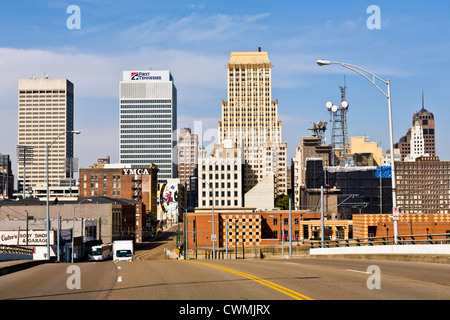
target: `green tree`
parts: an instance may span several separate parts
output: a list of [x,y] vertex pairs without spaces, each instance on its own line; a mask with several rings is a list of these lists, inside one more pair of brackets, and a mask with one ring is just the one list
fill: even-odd
[[[283,194],[276,198],[275,203],[275,207],[277,207],[281,209],[282,210],[289,210],[289,196]],[[291,201],[291,208],[293,208],[293,204]]]

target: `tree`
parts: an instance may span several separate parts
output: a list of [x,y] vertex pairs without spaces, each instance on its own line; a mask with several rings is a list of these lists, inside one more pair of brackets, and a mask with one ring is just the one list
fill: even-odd
[[[276,198],[275,203],[275,207],[279,208],[282,210],[289,210],[289,196],[283,194]],[[293,204],[291,201],[291,208],[293,208]]]

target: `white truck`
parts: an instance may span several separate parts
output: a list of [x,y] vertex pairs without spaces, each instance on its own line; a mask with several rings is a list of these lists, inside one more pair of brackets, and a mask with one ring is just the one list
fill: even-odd
[[133,261],[134,248],[133,247],[133,241],[131,240],[117,240],[113,242],[113,260],[114,262],[119,261]]

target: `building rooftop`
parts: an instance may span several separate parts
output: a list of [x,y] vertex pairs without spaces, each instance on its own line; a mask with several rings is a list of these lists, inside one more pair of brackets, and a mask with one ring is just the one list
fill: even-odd
[[[66,200],[58,200],[56,204],[77,204],[81,201],[87,199],[92,199],[92,201],[84,201],[83,204],[89,203],[102,204],[112,203],[115,204],[123,204],[127,205],[139,202],[135,200],[130,200],[121,198],[117,198],[101,197],[97,196],[97,197],[73,198],[77,200],[64,201]],[[24,206],[42,205],[42,206],[46,205],[46,198],[28,198],[16,200],[12,199],[4,200],[0,201],[0,206]],[[54,205],[55,202],[52,198],[49,202],[49,205]]]
[[233,65],[234,64],[270,64],[270,63],[267,52],[232,52],[230,58],[229,64]]

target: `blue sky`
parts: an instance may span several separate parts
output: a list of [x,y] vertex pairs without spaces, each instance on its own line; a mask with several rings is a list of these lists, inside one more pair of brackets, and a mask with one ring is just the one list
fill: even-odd
[[[356,1],[352,0],[292,1],[234,1],[151,1],[141,0],[119,1],[93,0],[75,1],[31,1],[0,2],[0,111],[2,122],[0,129],[0,152],[14,156],[17,142],[17,84],[19,78],[43,77],[45,72],[52,78],[67,78],[75,84],[75,128],[83,133],[75,138],[75,156],[79,158],[81,168],[91,165],[100,157],[110,155],[113,161],[118,161],[118,90],[123,70],[167,69],[172,72],[178,91],[178,122],[180,127],[193,126],[194,121],[202,121],[203,130],[216,129],[221,116],[221,100],[226,98],[226,67],[231,51],[256,51],[258,47],[267,52],[273,65],[272,98],[279,101],[279,118],[282,122],[283,140],[288,142],[289,157],[293,157],[301,137],[310,135],[310,122],[329,121],[329,115],[325,106],[326,101],[340,102],[339,86],[343,85],[345,74],[349,104],[348,129],[350,136],[369,136],[370,141],[380,142],[384,152],[389,148],[388,108],[386,98],[364,78],[339,66],[319,67],[314,61],[321,59],[346,62],[367,69],[392,83],[394,142],[404,135],[412,123],[412,114],[421,108],[422,90],[425,94],[425,107],[434,113],[436,119],[437,153],[442,160],[450,160],[450,146],[445,134],[446,120],[450,118],[447,95],[450,88],[450,18],[450,4],[447,0],[415,1]],[[78,5],[81,13],[81,29],[68,30],[66,22],[70,15],[66,11],[69,5]],[[366,10],[371,4],[380,7],[381,29],[370,30],[366,21],[372,16]],[[209,134],[204,136],[204,145],[208,144]]]

